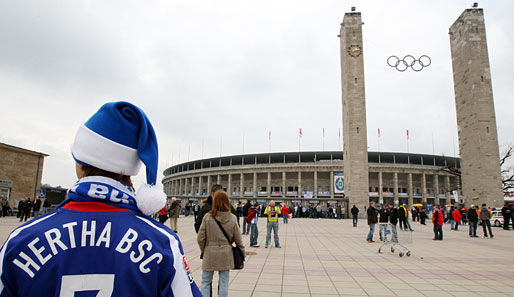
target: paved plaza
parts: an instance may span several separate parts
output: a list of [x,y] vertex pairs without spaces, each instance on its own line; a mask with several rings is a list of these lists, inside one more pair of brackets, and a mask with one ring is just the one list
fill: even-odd
[[[358,228],[353,228],[350,220],[306,219],[292,219],[289,224],[280,224],[280,241],[282,248],[264,248],[266,230],[264,217],[259,224],[259,238],[260,248],[247,248],[249,254],[244,271],[230,271],[230,297],[261,296],[269,297],[282,296],[413,296],[514,296],[514,262],[512,258],[514,254],[514,231],[493,227],[494,239],[468,238],[468,226],[463,226],[457,231],[451,231],[448,225],[444,225],[444,241],[432,241],[432,223],[423,226],[416,222],[412,224],[415,230],[412,234],[413,243],[408,245],[412,252],[412,256],[400,258],[397,252],[393,254],[387,248],[382,255],[377,253],[380,243],[377,229],[375,235],[375,243],[366,242],[368,227],[365,220],[360,220]],[[197,284],[201,285],[201,267],[200,252],[197,245],[192,216],[179,218],[179,233]],[[19,225],[15,218],[0,218],[0,241],[3,243],[12,229]],[[249,236],[244,235],[245,246],[249,244]],[[478,234],[483,234],[480,225]]]

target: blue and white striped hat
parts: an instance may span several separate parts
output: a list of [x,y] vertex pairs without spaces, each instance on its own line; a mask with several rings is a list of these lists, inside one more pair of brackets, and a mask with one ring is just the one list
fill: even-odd
[[136,106],[127,102],[110,102],[103,105],[89,120],[79,127],[77,134],[71,148],[72,155],[77,163],[94,167],[111,172],[131,176],[137,175],[143,163],[146,168],[146,174],[147,184],[136,193],[136,202],[140,210],[147,215],[155,213],[165,205],[166,195],[159,189],[155,188],[157,178],[158,160],[158,146],[156,136],[152,125],[144,112]]

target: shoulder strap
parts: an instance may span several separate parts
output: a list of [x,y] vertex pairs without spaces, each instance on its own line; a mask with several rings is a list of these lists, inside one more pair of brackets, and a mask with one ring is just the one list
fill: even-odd
[[216,222],[226,238],[230,245],[232,245],[232,243],[229,238],[229,237],[219,221],[217,219],[213,218]]

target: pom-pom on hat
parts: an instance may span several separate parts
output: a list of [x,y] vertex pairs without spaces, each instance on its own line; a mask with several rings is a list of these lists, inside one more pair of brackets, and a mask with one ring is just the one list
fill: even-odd
[[71,147],[73,157],[77,163],[124,175],[133,176],[138,174],[142,164],[146,167],[147,184],[136,193],[136,202],[139,209],[146,215],[150,215],[158,211],[165,205],[166,197],[163,191],[155,187],[157,178],[158,160],[158,146],[156,136],[152,125],[144,112],[136,106],[127,102],[111,102],[103,105],[89,120],[79,127],[74,142]]

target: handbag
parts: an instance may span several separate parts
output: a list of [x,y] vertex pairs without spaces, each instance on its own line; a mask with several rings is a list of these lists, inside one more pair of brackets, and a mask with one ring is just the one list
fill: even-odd
[[237,245],[233,246],[226,232],[219,221],[214,218],[214,219],[223,233],[232,248],[233,255],[234,261],[234,268],[235,270],[239,270],[244,268],[244,256],[241,250]]

